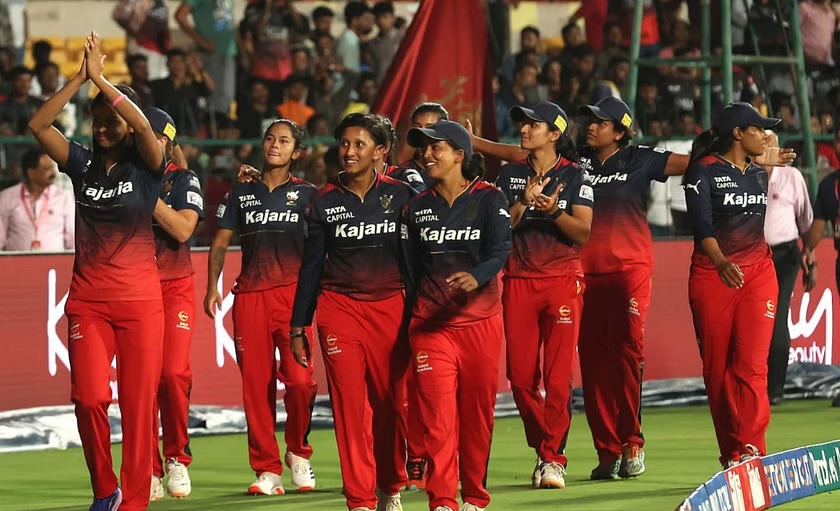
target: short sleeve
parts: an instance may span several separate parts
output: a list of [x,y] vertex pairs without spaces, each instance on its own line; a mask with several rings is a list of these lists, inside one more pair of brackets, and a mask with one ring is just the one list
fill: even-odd
[[583,206],[593,208],[594,206],[594,190],[586,174],[582,170],[578,172],[578,177],[574,180],[577,190],[573,191],[571,203],[572,206]]
[[239,226],[240,209],[239,206],[238,195],[235,188],[226,195],[224,201],[219,205],[216,213],[217,225],[220,229],[238,230]]
[[87,170],[90,166],[93,154],[93,152],[88,148],[75,141],[70,141],[67,161],[65,166],[60,170],[69,176],[74,182],[81,179],[81,177]]
[[838,173],[836,172],[823,179],[819,186],[814,207],[814,215],[815,219],[834,222],[838,215],[838,209],[840,209],[840,204],[838,204],[838,179]]
[[672,152],[660,147],[639,146],[636,149],[633,159],[633,167],[642,169],[651,181],[665,182],[668,177],[665,172],[668,160]]
[[714,237],[715,232],[714,227],[711,189],[706,169],[701,163],[693,163],[689,168],[684,178],[683,187],[685,191],[687,209],[696,241],[701,241],[707,238]]
[[204,199],[200,187],[200,182],[197,176],[191,171],[177,171],[178,173],[174,187],[173,194],[173,208],[177,211],[188,209],[196,212],[201,220],[204,218]]

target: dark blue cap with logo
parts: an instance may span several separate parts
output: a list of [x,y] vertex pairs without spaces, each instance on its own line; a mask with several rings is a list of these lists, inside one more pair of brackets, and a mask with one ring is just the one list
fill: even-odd
[[410,146],[417,148],[426,146],[432,141],[447,141],[459,149],[464,150],[466,159],[469,160],[473,154],[473,149],[471,137],[468,131],[460,124],[454,121],[445,120],[441,120],[427,128],[411,128],[407,134],[407,141]]
[[510,117],[515,122],[523,122],[526,118],[534,121],[547,123],[550,130],[558,130],[564,134],[568,125],[568,118],[564,110],[560,107],[552,102],[545,101],[537,104],[531,109],[521,106],[515,106],[510,109]]
[[764,129],[773,128],[781,122],[781,119],[762,116],[751,104],[744,102],[731,103],[718,112],[714,123],[714,127],[719,134],[726,134],[731,133],[734,129],[739,127],[743,128],[751,126],[755,126]]
[[176,129],[174,121],[168,113],[156,107],[150,107],[143,111],[150,124],[153,131],[165,135],[173,144],[177,144],[175,139],[176,135]]
[[633,117],[628,105],[620,99],[610,96],[599,101],[594,105],[586,105],[579,107],[579,112],[583,114],[589,114],[600,119],[613,121],[618,126],[622,126],[626,129],[631,129],[633,122]]

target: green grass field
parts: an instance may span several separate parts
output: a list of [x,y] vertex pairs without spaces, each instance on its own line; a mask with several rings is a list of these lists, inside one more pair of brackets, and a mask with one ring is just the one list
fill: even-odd
[[[596,460],[585,418],[582,414],[575,414],[567,452],[570,462],[566,490],[536,490],[529,488],[534,456],[525,444],[523,429],[518,418],[499,420],[496,425],[489,475],[489,488],[493,498],[490,510],[524,509],[535,511],[559,509],[577,510],[671,510],[697,486],[718,470],[717,453],[711,421],[706,406],[648,410],[645,414],[647,473],[639,479],[613,482],[589,482],[587,477]],[[316,430],[310,438],[315,450],[313,465],[318,477],[318,488],[310,494],[290,493],[282,497],[250,497],[243,492],[254,478],[248,467],[245,435],[235,435],[197,438],[191,443],[195,459],[190,471],[193,484],[193,496],[180,501],[168,499],[149,506],[152,511],[189,510],[248,510],[252,509],[345,510],[333,430]],[[86,510],[90,502],[89,481],[81,449],[0,455],[0,510]],[[775,452],[798,446],[840,438],[840,409],[831,409],[825,400],[789,402],[775,409],[768,437],[769,448]],[[840,495],[828,493],[783,506],[783,510],[840,510]],[[427,510],[425,493],[411,492],[402,494],[405,511]],[[115,446],[115,460],[119,458],[119,446]],[[286,488],[292,487],[286,476]]]

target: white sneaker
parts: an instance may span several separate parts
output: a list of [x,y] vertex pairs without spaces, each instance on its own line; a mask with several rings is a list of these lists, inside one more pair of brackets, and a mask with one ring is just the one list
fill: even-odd
[[476,505],[469,503],[465,502],[462,507],[460,511],[485,511],[486,508],[480,507]]
[[298,456],[288,451],[285,456],[286,465],[291,469],[291,475],[293,484],[298,491],[304,492],[311,491],[315,488],[316,482],[315,475],[309,460]]
[[543,462],[539,457],[536,462],[535,467],[532,474],[532,486],[535,488],[541,488],[541,467]]
[[160,477],[153,475],[151,480],[150,495],[150,501],[160,501],[165,497],[165,493],[163,487],[162,482]]
[[401,498],[400,493],[393,495],[386,495],[377,489],[378,504],[377,505],[376,511],[403,511],[403,508],[401,504]]
[[249,494],[258,495],[284,495],[285,493],[281,476],[277,474],[269,472],[264,472],[259,475],[256,481],[249,486],[248,491]]
[[566,486],[564,477],[565,473],[565,469],[561,464],[554,462],[547,462],[542,464],[540,477],[541,476],[540,488],[553,488],[562,489]]
[[188,472],[187,467],[174,459],[167,460],[166,471],[168,475],[167,487],[167,491],[170,496],[176,498],[184,498],[190,495],[191,491],[191,481]]

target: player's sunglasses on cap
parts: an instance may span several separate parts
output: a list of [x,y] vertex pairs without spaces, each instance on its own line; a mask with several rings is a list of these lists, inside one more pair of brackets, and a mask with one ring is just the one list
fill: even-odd
[[473,149],[471,137],[468,131],[460,124],[456,122],[447,120],[442,120],[426,128],[411,128],[407,134],[407,141],[409,145],[416,148],[420,148],[430,144],[430,141],[447,141],[458,148],[464,151],[466,159],[469,160],[473,154]]
[[579,112],[583,114],[588,114],[600,119],[612,121],[617,125],[623,126],[626,129],[631,129],[633,122],[633,116],[628,106],[621,99],[610,96],[599,101],[594,105],[585,105],[579,107]]
[[732,132],[736,128],[743,127],[754,126],[764,129],[769,129],[778,125],[781,121],[781,119],[762,116],[751,104],[744,102],[735,102],[728,105],[719,112],[714,122],[714,128],[721,134],[727,134]]
[[523,122],[526,118],[534,121],[547,123],[550,130],[555,131],[565,132],[568,125],[568,117],[563,109],[554,103],[545,101],[537,104],[531,109],[521,106],[515,106],[510,109],[510,117],[515,122]]
[[173,144],[177,145],[176,139],[176,129],[174,121],[170,115],[161,109],[154,107],[150,107],[143,112],[149,121],[152,129],[156,132],[165,135]]

